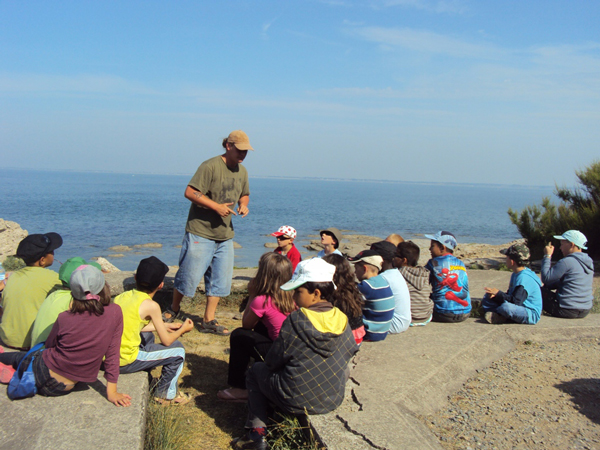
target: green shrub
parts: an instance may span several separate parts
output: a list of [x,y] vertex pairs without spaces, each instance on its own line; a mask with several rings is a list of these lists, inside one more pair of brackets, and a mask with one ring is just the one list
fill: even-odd
[[[556,187],[555,194],[562,202],[558,205],[553,204],[548,197],[542,199],[541,205],[528,206],[519,212],[513,210],[509,207],[508,213],[512,223],[516,225],[520,234],[525,239],[530,250],[532,259],[540,259],[543,255],[543,247],[552,240],[553,235],[559,235],[570,229],[576,229],[585,234],[588,240],[588,252],[592,257],[600,255],[600,204],[600,161],[596,161],[584,170],[576,172],[579,186],[573,189]],[[554,257],[561,257],[560,252],[554,251]]]

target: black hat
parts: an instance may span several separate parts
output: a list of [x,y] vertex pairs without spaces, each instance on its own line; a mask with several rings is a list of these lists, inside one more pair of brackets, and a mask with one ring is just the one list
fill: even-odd
[[160,260],[154,256],[151,256],[140,261],[136,273],[136,283],[141,287],[149,289],[150,291],[154,291],[163,281],[165,276],[169,270],[169,267]]
[[57,233],[51,232],[44,234],[31,234],[24,238],[19,244],[17,249],[16,256],[24,260],[26,264],[34,263],[47,254],[52,252],[61,246],[63,242],[62,237]]
[[370,249],[374,251],[379,255],[385,260],[391,261],[395,256],[397,248],[394,244],[387,241],[381,241],[375,243],[371,245]]

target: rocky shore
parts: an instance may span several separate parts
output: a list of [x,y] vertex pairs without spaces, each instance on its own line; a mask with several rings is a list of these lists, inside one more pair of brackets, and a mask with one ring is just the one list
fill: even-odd
[[[498,268],[505,258],[498,252],[515,242],[500,245],[478,244],[471,243],[459,244],[455,254],[464,261],[467,266],[480,269]],[[0,219],[0,262],[4,261],[8,256],[14,255],[19,242],[28,234],[27,230],[23,230],[18,223]],[[382,240],[380,237],[345,233],[339,250],[348,255],[354,255],[367,248],[372,243]],[[138,249],[162,248],[162,243],[154,242],[132,245],[134,246],[117,245],[107,248],[113,253],[108,256],[112,259],[118,259],[125,253]],[[301,251],[304,258],[311,257],[322,249],[319,236],[314,235],[308,244]],[[428,239],[420,238],[411,240],[421,248],[421,255],[418,263],[423,266],[430,257],[428,248],[430,243]],[[105,258],[100,257],[96,258],[106,273],[119,271],[117,265]],[[265,248],[274,248],[276,243],[266,243]],[[239,244],[235,243],[234,248],[240,248]]]

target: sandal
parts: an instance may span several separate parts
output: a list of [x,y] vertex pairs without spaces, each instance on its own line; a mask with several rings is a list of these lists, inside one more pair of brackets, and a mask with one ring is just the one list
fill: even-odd
[[191,401],[192,397],[189,395],[179,391],[176,396],[172,399],[168,400],[163,398],[158,397],[154,397],[154,401],[158,403],[163,406],[181,406],[186,404]]
[[[174,312],[171,308],[167,308],[162,314],[162,316],[163,322],[167,323],[171,323],[176,320],[180,320],[184,321],[186,318],[185,314],[180,310],[176,312]],[[168,313],[169,317],[165,317]]]
[[211,332],[222,336],[226,336],[230,334],[226,327],[220,325],[216,319],[206,322],[202,318],[199,325],[200,331],[207,332]]
[[245,403],[249,400],[247,396],[244,398],[236,396],[232,393],[232,388],[222,390],[218,391],[217,396],[220,400],[232,403]]

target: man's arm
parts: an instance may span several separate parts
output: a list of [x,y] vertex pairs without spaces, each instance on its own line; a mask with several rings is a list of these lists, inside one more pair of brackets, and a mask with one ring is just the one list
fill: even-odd
[[226,203],[220,204],[212,200],[196,189],[189,185],[188,184],[185,191],[184,196],[193,203],[199,206],[213,210],[218,213],[221,217],[225,217],[231,214],[237,215],[237,213],[229,207],[235,204],[233,203]]
[[140,318],[145,319],[150,319],[159,337],[162,344],[166,346],[170,346],[175,341],[182,335],[193,329],[194,326],[192,320],[188,318],[179,328],[167,327],[162,318],[160,307],[156,302],[151,299],[147,299],[141,303],[139,310]]

